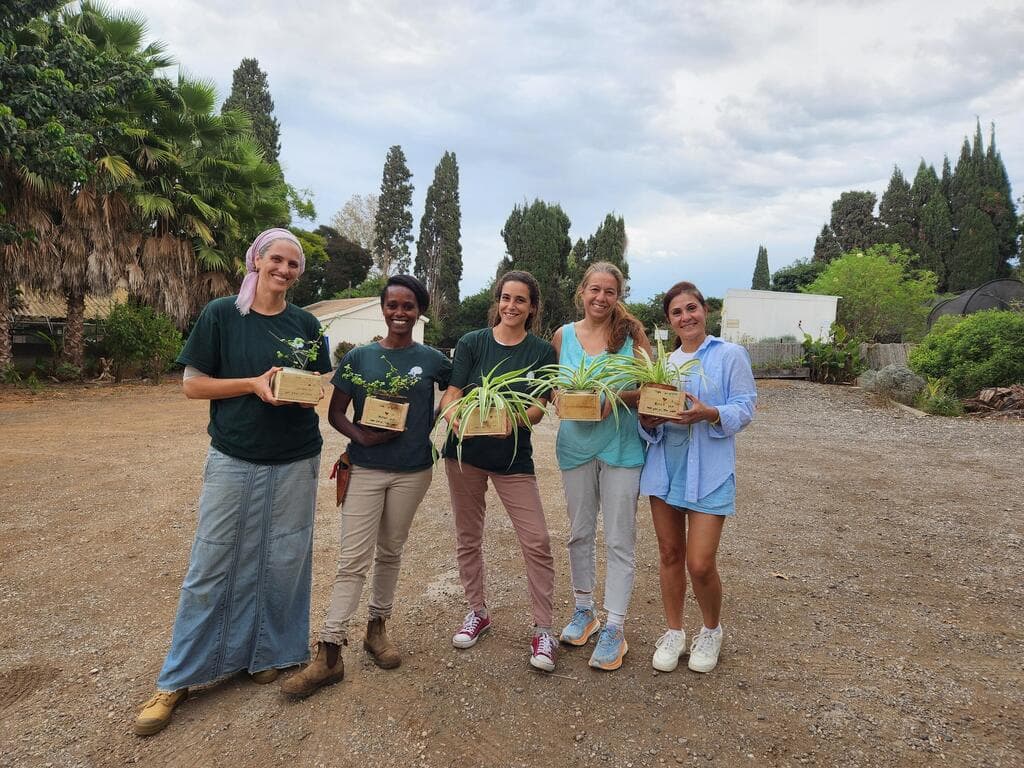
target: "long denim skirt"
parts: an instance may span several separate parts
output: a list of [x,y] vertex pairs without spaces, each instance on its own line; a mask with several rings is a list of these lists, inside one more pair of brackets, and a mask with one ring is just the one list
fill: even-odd
[[309,616],[313,528],[320,455],[282,465],[258,465],[227,456],[211,447],[207,458],[196,533],[176,615],[171,646],[156,684],[159,690],[170,691],[211,682],[242,670],[254,672],[299,664],[309,659]]

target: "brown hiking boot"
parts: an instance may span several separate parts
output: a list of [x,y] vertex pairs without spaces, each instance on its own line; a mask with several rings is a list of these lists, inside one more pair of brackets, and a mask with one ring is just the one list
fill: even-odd
[[369,620],[363,646],[370,653],[376,665],[383,669],[392,669],[401,665],[401,657],[398,649],[388,636],[386,631],[384,618],[377,618]]
[[159,691],[149,700],[145,703],[135,721],[134,732],[140,736],[150,736],[156,734],[169,724],[174,708],[188,696],[188,689],[184,688],[174,692],[163,692]]
[[308,696],[323,687],[334,684],[342,680],[344,676],[344,664],[340,652],[340,647],[336,644],[319,641],[314,657],[304,669],[281,682],[281,690],[287,695],[300,698]]

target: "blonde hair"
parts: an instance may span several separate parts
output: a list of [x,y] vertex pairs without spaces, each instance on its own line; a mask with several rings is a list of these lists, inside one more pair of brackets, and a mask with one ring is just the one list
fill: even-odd
[[[627,337],[631,337],[636,345],[647,339],[641,323],[629,311],[620,298],[612,310],[610,318],[611,332],[608,340],[607,349],[608,353],[617,353],[622,347]],[[577,289],[574,300],[578,311],[583,312],[582,294],[592,276],[599,273],[609,274],[616,280],[618,297],[622,297],[625,287],[625,277],[619,268],[610,262],[596,262],[588,267]]]

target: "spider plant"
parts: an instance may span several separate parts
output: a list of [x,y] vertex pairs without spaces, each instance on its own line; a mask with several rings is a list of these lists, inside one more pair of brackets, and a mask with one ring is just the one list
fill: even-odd
[[[611,371],[618,379],[633,382],[642,389],[648,386],[658,389],[672,389],[682,392],[684,382],[694,376],[703,377],[701,362],[695,358],[678,365],[671,362],[664,348],[662,340],[658,338],[656,348],[656,356],[652,357],[642,348],[638,350],[638,356],[616,355],[611,365]],[[686,408],[686,399],[682,397],[682,407]],[[641,408],[641,414],[647,412]]]
[[616,362],[612,357],[600,356],[588,362],[584,357],[576,367],[565,364],[553,364],[537,369],[536,373],[540,379],[533,391],[534,396],[552,388],[564,392],[586,392],[598,394],[611,404],[614,417],[618,424],[618,408],[625,405],[618,393],[629,383],[629,379],[617,371]]
[[485,421],[496,413],[513,425],[512,432],[514,443],[513,457],[518,448],[518,425],[533,429],[526,410],[533,406],[544,407],[536,393],[539,389],[535,378],[526,375],[530,368],[522,368],[498,374],[498,368],[506,361],[502,360],[483,376],[479,384],[468,391],[462,397],[448,405],[440,414],[448,421],[444,436],[445,442],[455,436],[457,458],[461,466],[463,441],[471,418],[478,417],[480,421]]

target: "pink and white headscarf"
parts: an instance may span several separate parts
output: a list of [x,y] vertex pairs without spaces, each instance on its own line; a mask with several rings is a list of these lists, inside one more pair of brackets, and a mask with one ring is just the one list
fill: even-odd
[[301,243],[292,233],[285,229],[279,228],[271,228],[259,234],[252,243],[246,253],[246,263],[247,273],[244,279],[235,302],[239,312],[243,315],[248,314],[255,296],[258,280],[255,264],[256,260],[271,243],[278,240],[286,240],[296,245],[300,253],[299,266],[299,275],[303,274],[305,267],[305,259]]

